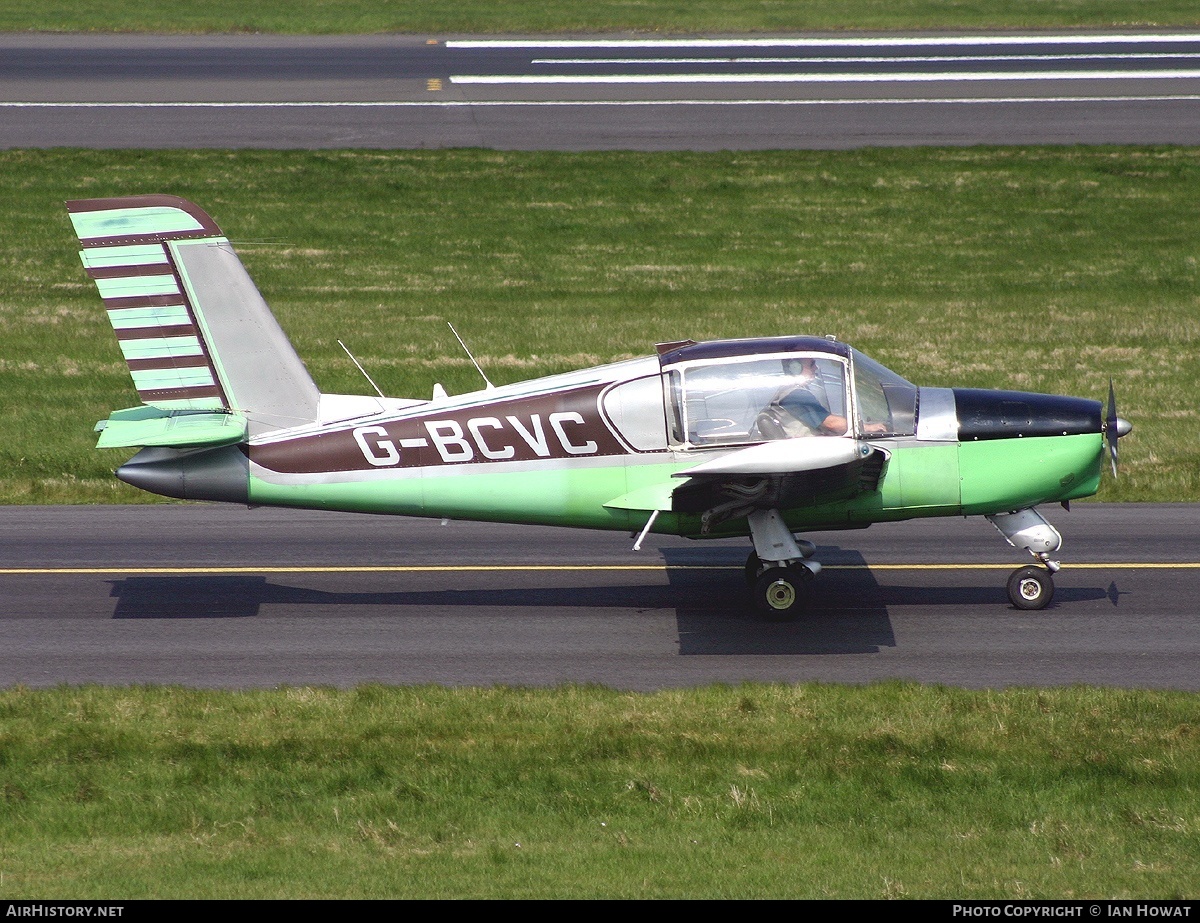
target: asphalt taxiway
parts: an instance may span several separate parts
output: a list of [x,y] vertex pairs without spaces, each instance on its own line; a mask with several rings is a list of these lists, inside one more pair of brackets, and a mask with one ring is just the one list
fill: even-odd
[[456,685],[595,683],[638,690],[757,680],[864,682],[905,679],[975,688],[1083,683],[1120,687],[1200,689],[1200,553],[1200,505],[1088,504],[1044,511],[1065,536],[1055,600],[1044,612],[1019,612],[1008,604],[1003,584],[1009,571],[1026,561],[983,519],[934,519],[813,535],[823,564],[808,613],[791,624],[765,624],[753,618],[741,571],[749,545],[743,541],[698,542],[653,535],[637,553],[631,537],[618,533],[209,505],[0,508],[0,685],[177,683],[197,687],[267,687],[282,684],[436,683]]

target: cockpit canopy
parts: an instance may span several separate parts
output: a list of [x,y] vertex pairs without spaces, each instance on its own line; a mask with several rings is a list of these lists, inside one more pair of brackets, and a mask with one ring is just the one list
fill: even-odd
[[854,435],[866,438],[914,434],[918,388],[860,352],[835,341],[806,337],[759,339],[689,345],[670,350],[661,357],[667,394],[668,430],[671,444],[694,447],[735,445],[806,436]]

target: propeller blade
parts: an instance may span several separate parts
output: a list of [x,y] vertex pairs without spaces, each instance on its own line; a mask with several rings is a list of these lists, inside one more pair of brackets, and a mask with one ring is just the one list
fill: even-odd
[[1106,437],[1113,475],[1117,475],[1118,456],[1119,452],[1116,428],[1117,428],[1117,419],[1115,395],[1113,381],[1110,377],[1110,384],[1108,402],[1107,415],[1105,423]]
[[1118,416],[1116,407],[1115,392],[1112,379],[1110,377],[1110,383],[1107,412],[1105,423],[1105,436],[1110,458],[1113,475],[1117,476],[1118,456],[1119,458],[1118,439],[1132,430],[1132,424]]

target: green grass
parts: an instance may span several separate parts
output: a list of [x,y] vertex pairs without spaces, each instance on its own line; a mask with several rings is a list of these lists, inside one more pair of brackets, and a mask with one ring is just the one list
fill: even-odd
[[37,898],[595,898],[1194,898],[1200,855],[1200,734],[1194,694],[1081,689],[972,692],[894,683],[863,687],[753,685],[636,695],[599,689],[302,688],[234,693],[154,689],[11,689],[0,693],[0,899]]
[[454,393],[479,386],[478,377],[446,325],[452,321],[497,384],[650,352],[657,341],[791,333],[837,334],[921,385],[1013,388],[1104,398],[1112,375],[1122,411],[1137,427],[1122,444],[1123,475],[1103,492],[1107,499],[1200,500],[1200,403],[1196,396],[1200,372],[1200,227],[1195,190],[1200,187],[1200,151],[1187,148],[977,148],[741,153],[258,152],[0,151],[0,325],[0,416],[7,424],[0,455],[0,502],[125,502],[145,498],[110,478],[127,453],[95,451],[92,425],[112,410],[138,403],[94,287],[81,270],[64,199],[166,191],[193,199],[221,222],[323,390],[370,391],[335,341],[344,340],[387,394],[426,397],[438,380]]
[[903,0],[599,0],[551,3],[528,0],[369,0],[295,0],[247,4],[238,0],[214,0],[191,6],[159,0],[74,0],[70,4],[5,0],[0,5],[0,31],[78,31],[348,33],[394,32],[415,33],[493,33],[639,31],[678,33],[711,33],[851,29],[1154,27],[1199,23],[1200,15],[1193,0]]

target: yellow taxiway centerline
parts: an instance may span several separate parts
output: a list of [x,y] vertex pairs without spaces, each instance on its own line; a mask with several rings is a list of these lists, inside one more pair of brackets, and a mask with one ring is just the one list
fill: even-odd
[[[490,572],[534,572],[578,570],[593,571],[730,570],[742,570],[741,565],[673,565],[659,564],[637,565],[612,565],[580,564],[544,565],[531,564],[527,565],[398,565],[326,566],[209,566],[145,567],[52,567],[0,568],[0,576],[21,575],[156,575],[355,573]],[[925,570],[1006,570],[1022,565],[1011,563],[862,564],[822,564],[822,570],[920,571]],[[1080,563],[1063,565],[1063,570],[1200,569],[1200,562],[1163,563],[1108,562],[1104,563]]]

